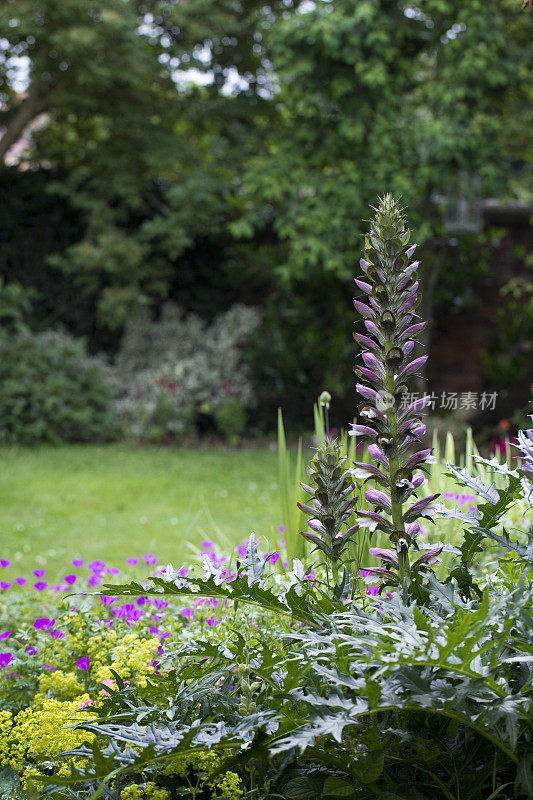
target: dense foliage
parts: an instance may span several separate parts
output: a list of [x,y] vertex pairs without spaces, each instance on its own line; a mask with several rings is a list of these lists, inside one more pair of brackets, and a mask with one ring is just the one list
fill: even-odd
[[0,332],[0,380],[2,387],[0,398],[0,440],[6,443],[32,444],[38,442],[56,443],[61,441],[82,442],[106,441],[117,435],[120,429],[116,422],[112,409],[113,394],[107,370],[103,362],[86,354],[83,341],[60,332],[46,332],[34,335],[26,330],[14,335]]
[[[0,247],[1,273],[41,291],[34,323],[38,327],[58,319],[107,350],[115,350],[120,328],[140,302],[158,307],[169,298],[208,319],[237,299],[249,305],[266,302],[264,334],[253,346],[256,384],[262,395],[256,412],[265,424],[290,394],[287,418],[298,420],[321,384],[347,396],[350,372],[343,367],[350,320],[344,292],[363,227],[358,222],[375,192],[386,185],[402,193],[429,248],[423,271],[427,305],[438,299],[454,310],[477,301],[469,279],[480,272],[480,248],[492,255],[494,236],[485,231],[447,236],[437,198],[454,199],[460,174],[471,185],[483,180],[483,196],[531,200],[531,39],[533,15],[519,11],[515,0],[426,0],[417,6],[385,0],[238,2],[210,0],[192,3],[98,0],[89,7],[76,2],[7,0],[1,8],[0,121],[5,128],[0,147],[12,201],[0,215],[0,226],[10,233]],[[74,316],[71,301],[77,293],[80,311]],[[17,163],[31,168],[20,178]]]

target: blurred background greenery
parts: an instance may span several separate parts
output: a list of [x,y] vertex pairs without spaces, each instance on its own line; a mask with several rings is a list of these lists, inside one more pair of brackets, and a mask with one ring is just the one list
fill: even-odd
[[[0,7],[0,185],[4,201],[0,208],[0,438],[5,444],[120,439],[180,443],[200,435],[220,435],[230,442],[273,430],[279,405],[291,432],[312,428],[311,402],[326,387],[333,395],[332,424],[343,425],[353,416],[353,287],[369,205],[385,190],[402,195],[421,254],[425,301],[420,314],[430,319],[428,387],[437,392],[498,392],[496,408],[463,415],[493,438],[512,433],[531,397],[533,369],[533,167],[533,14],[514,0],[270,0],[2,0]],[[458,424],[459,413],[443,424]]]

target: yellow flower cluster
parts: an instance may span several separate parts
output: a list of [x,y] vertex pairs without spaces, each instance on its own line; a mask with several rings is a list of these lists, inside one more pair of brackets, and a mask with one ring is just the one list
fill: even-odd
[[191,769],[196,775],[196,785],[200,787],[208,787],[212,791],[211,800],[241,800],[243,792],[240,778],[236,772],[228,771],[216,777],[212,777],[221,764],[221,759],[214,751],[199,751],[187,756],[174,756],[167,760],[161,772],[167,775],[176,775],[185,776]]
[[92,718],[86,711],[79,711],[81,705],[90,700],[89,694],[82,694],[72,701],[62,701],[40,695],[36,696],[35,707],[23,709],[14,717],[7,711],[0,712],[0,762],[9,765],[18,770],[22,769],[30,762],[38,763],[44,759],[52,759],[60,753],[80,746],[84,742],[91,742],[93,735],[82,730],[65,727]]
[[152,782],[148,782],[145,784],[132,784],[122,789],[120,796],[122,800],[169,800],[169,793],[166,789],[156,786],[156,784]]
[[139,686],[143,687],[147,685],[147,677],[154,672],[151,663],[157,653],[159,646],[159,640],[155,637],[144,639],[139,638],[134,632],[125,635],[113,650],[113,658],[110,664],[103,665],[101,658],[91,672],[97,681],[113,680],[112,669],[122,678],[133,680]]
[[83,694],[83,688],[74,673],[65,673],[61,670],[54,670],[56,671],[42,673],[39,678],[39,692],[34,699],[37,706],[45,696],[51,696],[62,701],[74,700]]

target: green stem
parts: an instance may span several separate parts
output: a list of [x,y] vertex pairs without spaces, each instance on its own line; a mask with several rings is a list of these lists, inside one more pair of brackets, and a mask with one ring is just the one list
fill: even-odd
[[[402,508],[402,503],[395,499],[395,493],[394,476],[400,467],[399,459],[397,456],[389,460],[389,477],[391,488],[391,513],[394,531],[405,531]],[[404,597],[406,596],[409,583],[410,573],[410,567],[408,551],[407,547],[402,547],[397,551],[398,555],[398,571],[400,583]],[[399,424],[396,410],[394,407],[388,409],[386,414],[392,437],[396,438]],[[394,388],[394,376],[388,375],[384,382],[386,390],[392,395]]]

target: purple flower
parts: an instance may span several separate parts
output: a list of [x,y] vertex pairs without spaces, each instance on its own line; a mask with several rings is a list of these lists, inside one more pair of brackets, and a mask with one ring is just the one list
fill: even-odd
[[120,570],[118,568],[114,568],[112,567],[107,569],[107,574],[111,576],[115,576],[119,574],[120,574]]
[[60,639],[64,637],[64,633],[61,631],[57,629],[50,631],[52,637],[58,639]]
[[97,559],[87,564],[88,568],[92,570],[95,573],[100,573],[104,571],[106,567],[106,563],[99,559]]
[[10,561],[4,559],[0,559],[0,567],[2,568],[6,568],[10,566]]
[[164,608],[168,607],[168,602],[155,598],[153,601],[154,605],[160,610],[164,609]]
[[285,527],[282,523],[281,525],[279,525],[277,529],[279,533],[284,534],[285,532]]
[[5,591],[9,590],[11,588],[12,584],[12,583],[4,581],[1,581],[0,584],[0,590]]
[[42,578],[45,574],[46,570],[44,569],[37,569],[33,571],[33,575],[38,578]]
[[17,585],[22,586],[23,586],[27,583],[27,579],[23,577],[16,577],[15,582],[16,580]]
[[33,584],[34,588],[38,591],[42,591],[47,588],[48,584],[47,582],[43,581],[39,581]]
[[89,657],[82,657],[76,661],[76,665],[78,669],[82,670],[86,670],[90,668],[89,667],[90,662]]
[[56,667],[50,664],[44,663],[43,664],[43,669],[46,671],[53,671],[57,668]]
[[215,620],[214,616],[209,617],[206,621],[209,627],[215,627],[220,624],[221,620],[222,619]]
[[118,598],[110,596],[102,595],[101,595],[100,599],[102,600],[101,601],[105,606],[110,605],[115,602],[115,600]]
[[4,632],[5,633],[0,634],[0,640],[4,640],[8,638],[11,634],[12,633],[12,629],[10,629]]
[[88,585],[93,587],[97,586],[100,582],[100,580],[99,576],[95,573],[88,577],[87,579],[87,583]]
[[194,609],[188,607],[183,609],[182,608],[181,615],[187,619],[192,619],[194,616]]
[[158,559],[152,554],[146,554],[148,555],[143,555],[143,558],[147,566],[152,566],[156,564]]
[[13,659],[13,655],[10,651],[5,653],[0,653],[0,668],[2,668],[6,667],[10,664]]
[[69,585],[73,585],[76,581],[78,576],[71,574],[66,576],[65,575],[64,581]]
[[237,545],[235,549],[236,553],[242,558],[245,558],[247,554],[247,549],[248,548],[243,545]]
[[209,541],[203,541],[201,544],[202,548],[205,550],[209,550],[214,547],[214,543]]
[[40,618],[34,621],[34,628],[38,630],[46,631],[50,629],[55,623],[55,619],[51,620],[47,618]]
[[[185,567],[182,567],[179,572],[179,576],[181,577],[185,577],[188,575],[189,571],[189,569]],[[164,575],[164,570],[163,573]]]
[[71,562],[74,567],[79,568],[83,566],[84,562],[84,560],[80,558],[75,558],[77,559],[73,559]]
[[135,566],[138,564],[138,558],[134,557],[129,557],[126,559],[126,563],[130,566],[134,567]]
[[30,645],[29,644],[26,648],[26,652],[31,656],[35,655],[37,652],[36,648]]

